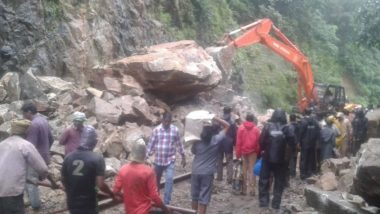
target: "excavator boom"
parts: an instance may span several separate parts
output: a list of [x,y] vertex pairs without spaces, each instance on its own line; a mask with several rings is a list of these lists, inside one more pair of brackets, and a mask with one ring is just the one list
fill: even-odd
[[[311,66],[308,60],[300,50],[276,27],[270,19],[260,19],[260,20],[230,32],[225,36],[224,41],[228,47],[242,48],[253,44],[260,43],[265,45],[286,60],[293,64],[294,67],[298,74],[298,105],[301,111],[308,107],[310,103],[314,102],[318,103],[319,100],[316,92],[314,88],[314,81]],[[234,39],[234,34],[242,34]],[[272,31],[275,37],[270,34]]]

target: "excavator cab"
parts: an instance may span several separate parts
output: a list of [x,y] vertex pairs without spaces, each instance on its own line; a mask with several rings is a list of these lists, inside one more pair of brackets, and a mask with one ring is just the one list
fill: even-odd
[[328,84],[315,84],[315,86],[319,100],[319,110],[323,112],[327,112],[342,111],[347,101],[344,87],[338,85]]

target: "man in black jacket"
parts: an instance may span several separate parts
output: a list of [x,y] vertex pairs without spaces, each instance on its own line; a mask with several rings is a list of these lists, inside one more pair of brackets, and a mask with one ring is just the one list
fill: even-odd
[[272,206],[273,209],[279,209],[280,207],[282,194],[285,184],[285,180],[287,167],[287,163],[285,159],[286,148],[290,141],[287,140],[288,134],[286,123],[287,123],[286,114],[284,110],[278,107],[274,112],[270,120],[264,127],[260,137],[260,144],[262,157],[263,159],[262,164],[262,168],[260,173],[259,186],[259,201],[260,207],[268,207],[270,198],[269,194],[270,180],[270,175],[273,174],[274,178],[274,182]]
[[316,173],[316,148],[317,142],[319,138],[320,129],[319,124],[317,120],[311,116],[311,110],[306,108],[305,115],[302,119],[300,123],[300,141],[301,151],[300,174],[300,178],[305,179],[309,177],[314,173]]
[[361,144],[365,142],[367,139],[368,124],[368,120],[365,116],[365,113],[363,109],[361,108],[355,112],[355,116],[352,123],[353,133],[353,148],[352,150],[354,157],[359,150],[361,145]]

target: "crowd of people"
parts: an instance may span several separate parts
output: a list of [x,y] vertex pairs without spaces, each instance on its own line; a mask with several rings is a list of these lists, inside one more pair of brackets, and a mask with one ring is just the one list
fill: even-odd
[[[99,190],[114,200],[124,203],[125,213],[134,214],[146,214],[154,207],[158,207],[165,213],[172,213],[168,206],[171,202],[176,156],[178,152],[182,159],[181,165],[185,168],[186,162],[185,152],[180,131],[172,122],[172,115],[167,112],[163,114],[161,124],[155,128],[147,144],[141,138],[133,145],[129,157],[130,161],[120,169],[111,188],[105,183],[105,162],[102,156],[93,152],[98,142],[95,127],[85,125],[86,115],[77,111],[73,115],[73,125],[67,128],[60,137],[59,143],[65,146],[65,156],[62,167],[62,187],[49,176],[48,167],[50,160],[50,148],[53,143],[53,137],[46,119],[37,113],[36,107],[30,102],[21,107],[24,119],[14,120],[11,124],[11,136],[0,142],[0,174],[5,175],[0,177],[0,214],[25,214],[23,194],[27,193],[32,209],[38,211],[41,207],[38,184],[47,177],[53,189],[62,188],[66,193],[68,210],[73,214],[97,214],[97,194]],[[225,157],[227,174],[226,183],[232,186],[234,179],[234,155],[242,165],[242,183],[238,188],[234,187],[238,194],[255,197],[257,192],[260,207],[271,207],[276,210],[280,208],[282,195],[291,177],[296,177],[299,153],[300,153],[299,176],[303,180],[317,173],[322,161],[329,158],[355,155],[363,142],[365,142],[368,122],[362,109],[357,110],[354,118],[350,118],[347,111],[329,115],[320,115],[307,108],[302,117],[295,114],[288,115],[282,108],[275,109],[271,117],[262,128],[257,127],[257,118],[251,113],[247,113],[244,122],[234,116],[233,109],[225,106],[222,117],[204,120],[198,141],[193,142],[191,149],[193,154],[191,184],[191,207],[200,214],[205,214],[211,199],[215,174],[217,181],[223,181],[223,162]],[[252,171],[259,158],[262,163],[259,174],[258,189],[256,178]],[[164,196],[162,201],[159,192],[161,178],[165,176]],[[147,164],[148,157],[154,155],[153,163]],[[272,201],[269,191],[273,183]]]

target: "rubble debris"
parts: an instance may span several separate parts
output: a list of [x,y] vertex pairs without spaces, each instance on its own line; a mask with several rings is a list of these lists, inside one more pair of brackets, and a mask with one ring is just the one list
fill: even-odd
[[351,160],[346,157],[337,159],[332,158],[328,159],[322,162],[321,169],[321,173],[324,174],[328,172],[331,172],[337,175],[339,174],[340,170],[349,168],[350,166]]
[[367,207],[364,209],[353,204],[347,201],[342,198],[341,192],[337,191],[323,191],[316,187],[310,186],[306,186],[304,194],[305,195],[307,204],[313,207],[318,211],[322,213],[346,214],[368,214],[372,213],[375,214],[379,212],[379,208],[369,208]]

